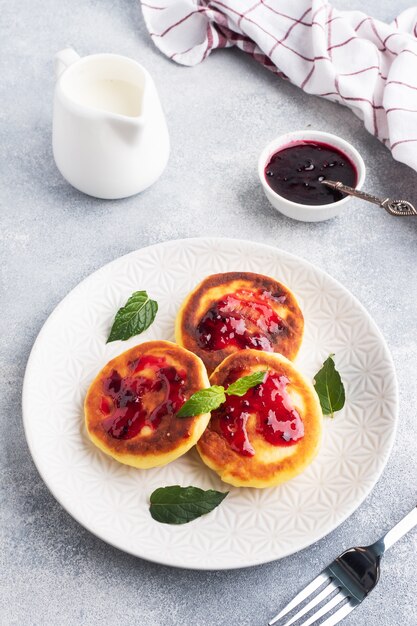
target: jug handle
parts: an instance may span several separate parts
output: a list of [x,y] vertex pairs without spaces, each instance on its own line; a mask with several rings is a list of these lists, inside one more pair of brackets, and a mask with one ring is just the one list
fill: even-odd
[[66,70],[68,66],[77,61],[81,58],[72,48],[67,48],[60,51],[55,55],[54,60],[54,65],[55,75],[58,79],[62,73]]

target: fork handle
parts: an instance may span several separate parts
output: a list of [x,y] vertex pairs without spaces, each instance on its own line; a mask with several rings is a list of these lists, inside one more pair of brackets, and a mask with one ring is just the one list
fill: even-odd
[[378,541],[373,546],[376,551],[381,555],[395,543],[417,525],[417,506],[412,510],[406,516],[391,529]]

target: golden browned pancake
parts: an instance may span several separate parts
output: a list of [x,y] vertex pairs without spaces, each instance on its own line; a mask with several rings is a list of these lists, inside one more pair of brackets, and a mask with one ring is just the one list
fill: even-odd
[[184,402],[195,392],[210,385],[204,365],[196,355],[173,343],[165,341],[151,341],[134,347],[108,362],[95,378],[88,391],[85,401],[85,415],[87,430],[92,441],[103,451],[122,463],[140,468],[148,468],[166,464],[188,451],[201,436],[210,418],[209,413],[187,418],[177,418],[176,414]]
[[253,350],[245,350],[230,355],[213,373],[210,379],[211,384],[227,386],[238,378],[260,370],[268,370],[264,382],[251,389],[242,397],[228,396],[225,404],[212,413],[210,423],[196,446],[203,462],[220,475],[222,480],[233,485],[263,488],[273,486],[286,481],[301,473],[311,462],[318,452],[322,428],[322,412],[318,398],[312,385],[296,368],[290,361],[281,355]]
[[302,340],[304,325],[303,315],[294,295],[287,287],[270,277],[248,272],[229,272],[207,276],[186,298],[177,316],[176,323],[176,339],[178,343],[196,354],[202,359],[210,373],[231,353],[248,348],[280,353],[292,360],[297,354]]

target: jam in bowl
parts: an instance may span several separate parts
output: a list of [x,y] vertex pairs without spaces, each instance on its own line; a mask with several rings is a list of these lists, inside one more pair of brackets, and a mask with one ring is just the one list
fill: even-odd
[[307,221],[321,221],[338,215],[350,198],[337,190],[332,189],[321,183],[325,180],[341,181],[345,185],[358,188],[362,187],[365,177],[365,165],[360,155],[352,145],[339,137],[321,131],[296,131],[279,137],[265,148],[259,159],[258,172],[265,194],[273,206],[283,214],[298,220]]

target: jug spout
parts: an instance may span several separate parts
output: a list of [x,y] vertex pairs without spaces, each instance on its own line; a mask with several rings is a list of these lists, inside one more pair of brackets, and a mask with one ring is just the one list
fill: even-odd
[[120,116],[108,118],[108,122],[112,129],[117,135],[121,139],[127,144],[132,146],[139,142],[144,125],[144,121],[143,116],[137,117],[124,116],[118,115]]

